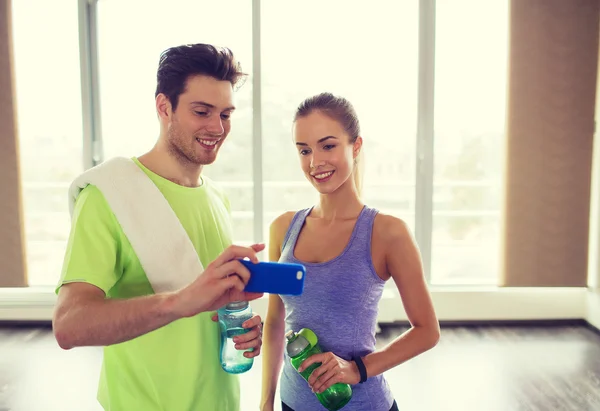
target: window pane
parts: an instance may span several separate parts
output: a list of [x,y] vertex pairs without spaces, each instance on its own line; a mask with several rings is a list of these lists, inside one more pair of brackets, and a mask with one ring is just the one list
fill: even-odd
[[505,106],[508,35],[508,1],[482,2],[474,0],[437,0],[436,7],[435,147],[432,252],[432,271],[431,282],[435,284],[497,284],[500,247],[500,214],[502,195]]
[[[159,124],[155,108],[156,74],[160,53],[169,47],[189,43],[206,43],[229,47],[241,63],[243,71],[251,75],[252,63],[252,37],[251,2],[238,2],[234,8],[227,2],[201,2],[190,0],[172,0],[166,8],[163,1],[129,0],[112,1],[99,1],[99,67],[103,141],[105,159],[117,156],[136,156],[147,152],[155,143],[159,133]],[[237,111],[232,115],[232,129],[214,164],[206,168],[206,174],[221,184],[230,197],[233,213],[253,213],[252,188],[252,78],[248,77],[245,83],[235,94]],[[235,242],[253,240],[252,220],[247,224],[246,219],[242,224],[236,224]]]
[[268,225],[274,217],[287,210],[297,210],[314,204],[318,199],[316,191],[305,179],[300,169],[297,152],[292,143],[292,119],[296,108],[304,98],[327,90],[345,97],[355,106],[362,127],[365,166],[364,183],[364,200],[371,206],[403,218],[412,226],[414,222],[415,158],[418,58],[418,2],[402,2],[391,0],[348,4],[341,0],[321,2],[314,0],[293,3],[274,0],[263,1],[263,24],[262,28],[263,50],[263,145],[265,178],[265,235],[268,239]]
[[[245,243],[252,244],[255,242],[254,237],[254,225],[253,221],[254,217],[253,208],[253,183],[249,181],[242,182],[238,181],[225,181],[219,184],[227,193],[231,203],[232,210],[234,238],[237,244]],[[230,162],[228,158],[222,157],[223,162]]]
[[30,286],[55,285],[59,278],[70,227],[67,198],[68,183],[83,170],[82,153],[82,135],[77,2],[36,0],[13,1],[14,48],[18,125],[23,192],[28,280]]

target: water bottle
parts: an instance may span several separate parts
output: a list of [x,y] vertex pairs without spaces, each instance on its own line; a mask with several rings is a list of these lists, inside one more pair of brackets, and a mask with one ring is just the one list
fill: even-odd
[[235,336],[243,334],[250,330],[242,327],[242,324],[253,316],[252,311],[247,301],[240,301],[238,302],[232,302],[223,307],[218,310],[218,317],[220,328],[221,336],[220,359],[223,370],[232,374],[238,374],[243,373],[252,368],[254,358],[247,358],[243,355],[245,351],[236,349],[233,340]]
[[[318,338],[312,330],[304,328],[297,333],[292,330],[288,331],[285,335],[287,340],[286,350],[291,360],[292,366],[297,370],[304,360],[311,356],[323,352],[318,343]],[[321,393],[315,393],[320,402],[327,410],[332,411],[338,410],[345,406],[352,398],[352,390],[349,384],[342,383],[338,383],[331,386]],[[310,366],[300,373],[305,380],[308,380],[312,372],[322,364],[316,363]]]

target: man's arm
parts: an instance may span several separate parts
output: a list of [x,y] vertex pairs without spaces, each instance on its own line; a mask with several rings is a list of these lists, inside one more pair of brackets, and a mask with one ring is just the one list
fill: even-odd
[[106,299],[103,291],[95,286],[87,283],[70,283],[62,286],[59,292],[58,299],[53,318],[53,327],[56,340],[61,348],[68,349],[79,346],[104,346],[124,342],[157,329],[179,318],[175,310],[175,294],[159,294],[120,300],[114,299]]
[[106,299],[103,291],[95,286],[79,282],[68,283],[61,287],[53,318],[54,333],[58,343],[64,350],[80,346],[105,346],[127,341],[157,329],[178,319],[193,316],[205,311],[213,311],[231,301],[252,300],[261,297],[261,293],[248,293],[243,291],[250,277],[250,272],[238,260],[246,257],[258,264],[256,253],[263,249],[265,245],[255,245],[250,247],[231,246],[209,265],[203,273],[189,285],[175,292],[125,299]]
[[250,300],[258,297],[262,294],[250,294],[242,292],[250,276],[248,270],[237,260],[246,257],[257,263],[256,253],[264,249],[264,244],[250,247],[231,246],[220,255],[190,284],[175,292],[122,299],[107,299],[106,294],[121,278],[123,267],[119,259],[121,235],[118,223],[102,193],[95,186],[88,186],[80,194],[74,209],[72,225],[59,286],[58,299],[53,318],[53,326],[56,339],[60,346],[67,349],[79,346],[103,346],[121,343],[152,331],[180,318],[192,316],[204,311],[213,311],[232,300]]

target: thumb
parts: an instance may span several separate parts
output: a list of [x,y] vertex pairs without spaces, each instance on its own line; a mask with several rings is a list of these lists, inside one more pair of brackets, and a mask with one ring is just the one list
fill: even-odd
[[247,301],[252,301],[257,299],[263,297],[264,293],[245,292],[244,291],[243,297],[244,295],[243,299]]
[[265,293],[260,293],[248,292],[235,290],[231,292],[230,297],[230,301],[252,301],[262,297]]

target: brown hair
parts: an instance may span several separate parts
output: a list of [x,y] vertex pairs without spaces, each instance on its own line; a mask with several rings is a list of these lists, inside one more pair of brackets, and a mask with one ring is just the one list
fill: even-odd
[[188,44],[170,48],[161,52],[157,74],[157,85],[155,96],[161,93],[165,94],[171,103],[174,111],[177,107],[179,97],[185,90],[186,84],[189,77],[197,75],[205,75],[219,80],[228,81],[235,87],[239,81],[238,89],[247,75],[241,71],[241,66],[230,49],[206,44],[199,43],[197,44]]

